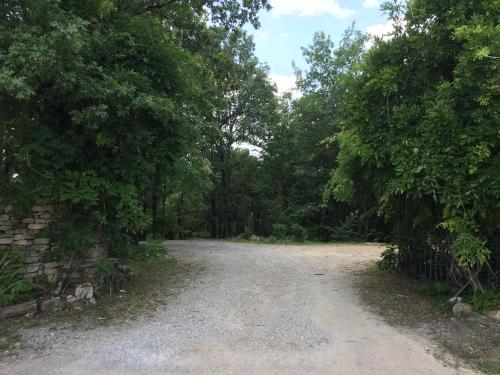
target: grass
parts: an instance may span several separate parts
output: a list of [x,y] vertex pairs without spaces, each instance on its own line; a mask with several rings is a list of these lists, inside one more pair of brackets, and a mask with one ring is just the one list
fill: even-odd
[[97,326],[105,326],[118,323],[126,323],[151,314],[161,305],[168,303],[169,298],[177,293],[178,288],[189,274],[195,270],[193,265],[179,263],[174,257],[167,257],[153,262],[133,262],[132,267],[136,276],[123,285],[122,292],[110,295],[106,293],[100,297],[96,305],[78,305],[68,306],[60,311],[31,318],[4,319],[0,320],[0,357],[11,354],[22,344],[22,330],[44,326],[53,329],[91,329]]
[[[420,282],[400,274],[380,271],[374,266],[359,274],[355,286],[361,298],[389,324],[406,328],[423,330],[429,334],[432,340],[439,344],[434,354],[453,365],[458,362],[462,362],[487,374],[500,374],[500,324],[479,314],[475,314],[471,317],[464,319],[456,319],[451,312],[451,305],[446,301],[450,296],[448,286]],[[450,353],[453,360],[449,360]]]

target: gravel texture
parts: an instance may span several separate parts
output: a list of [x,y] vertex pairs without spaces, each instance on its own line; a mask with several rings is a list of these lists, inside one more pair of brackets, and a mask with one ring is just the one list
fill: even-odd
[[375,245],[297,246],[264,245],[210,241],[174,241],[169,243],[170,252],[184,261],[195,262],[201,269],[193,280],[186,280],[180,293],[148,317],[132,322],[88,330],[70,331],[40,329],[26,332],[32,347],[16,358],[0,364],[0,374],[239,374],[372,374],[470,374],[471,370],[447,367],[427,352],[425,340],[389,326],[362,306],[351,286],[352,274],[380,255],[382,248]]

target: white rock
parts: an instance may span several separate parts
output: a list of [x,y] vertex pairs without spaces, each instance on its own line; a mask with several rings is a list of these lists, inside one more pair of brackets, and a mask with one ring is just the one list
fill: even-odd
[[471,305],[464,303],[458,303],[453,306],[453,315],[454,313],[455,317],[461,318],[460,317],[471,315],[473,311],[473,309]]
[[449,299],[448,302],[451,303],[460,303],[462,302],[462,298],[460,297],[453,297]]
[[493,310],[492,312],[491,310],[489,314],[490,318],[491,318],[495,320],[500,321],[500,310]]
[[88,283],[84,283],[77,286],[75,292],[75,297],[79,300],[89,300],[93,298],[93,288],[92,284]]

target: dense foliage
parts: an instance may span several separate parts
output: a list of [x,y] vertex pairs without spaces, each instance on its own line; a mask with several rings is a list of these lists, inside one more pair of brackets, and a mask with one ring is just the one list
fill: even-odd
[[[392,231],[391,238],[398,250],[386,253],[398,266],[428,278],[451,278],[460,283],[470,282],[475,290],[482,290],[481,281],[497,284],[492,269],[499,270],[500,211],[499,96],[500,29],[498,24],[500,9],[498,1],[443,1],[414,0],[403,6],[396,3],[384,5],[396,26],[392,40],[379,41],[366,54],[363,62],[355,68],[346,84],[348,91],[344,104],[342,131],[334,137],[340,149],[337,165],[327,190],[338,200],[349,201],[368,185],[376,198],[379,214],[384,216]],[[355,173],[362,168],[364,176]]]
[[484,285],[499,286],[495,272],[500,270],[500,187],[499,124],[500,5],[498,0],[390,1],[383,6],[395,26],[393,34],[367,47],[368,37],[350,27],[337,46],[325,33],[317,33],[310,45],[302,50],[309,68],[303,71],[296,68],[298,99],[289,93],[279,98],[268,76],[268,69],[255,58],[253,40],[241,27],[247,22],[258,28],[258,11],[269,8],[269,1],[159,0],[6,0],[0,6],[0,197],[21,206],[40,199],[58,204],[68,218],[66,227],[59,232],[76,242],[97,231],[112,243],[117,254],[148,234],[169,238],[208,237],[214,238],[268,236],[275,240],[382,241],[391,243],[380,265],[388,269],[404,269],[427,279],[451,280],[480,292]]

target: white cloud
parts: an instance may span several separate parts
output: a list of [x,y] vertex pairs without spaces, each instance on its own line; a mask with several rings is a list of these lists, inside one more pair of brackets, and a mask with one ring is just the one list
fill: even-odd
[[373,46],[374,42],[373,37],[379,37],[385,40],[391,39],[394,28],[392,21],[389,21],[385,23],[377,24],[373,25],[367,28],[367,33],[371,36],[370,40],[366,43],[365,47],[367,48],[371,48]]
[[269,74],[269,78],[272,82],[276,84],[278,90],[278,94],[281,95],[288,91],[292,91],[292,97],[297,98],[301,96],[296,86],[296,77],[293,75],[289,76],[283,75]]
[[380,0],[364,0],[363,5],[364,8],[379,8],[380,6]]
[[271,4],[273,8],[272,14],[277,15],[293,15],[297,14],[300,16],[313,16],[323,14],[329,14],[334,17],[339,19],[351,17],[355,12],[351,9],[345,8],[340,4],[339,0],[271,0]]

